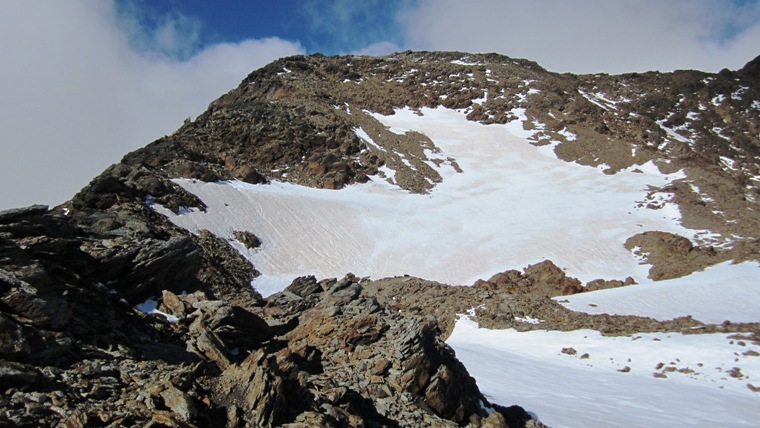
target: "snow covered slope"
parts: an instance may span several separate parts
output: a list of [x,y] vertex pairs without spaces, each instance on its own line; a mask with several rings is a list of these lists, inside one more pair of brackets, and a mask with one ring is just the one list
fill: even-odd
[[[375,278],[407,274],[451,284],[469,284],[503,270],[550,259],[584,282],[598,278],[624,278],[630,275],[639,282],[646,281],[647,268],[622,246],[626,238],[646,230],[668,231],[692,237],[699,232],[682,228],[678,210],[663,194],[664,208],[653,210],[637,207],[645,199],[650,185],[659,187],[683,176],[679,174],[663,175],[650,163],[610,176],[597,169],[559,160],[549,148],[531,146],[519,120],[505,125],[485,125],[467,120],[462,110],[422,109],[420,116],[407,108],[389,116],[373,115],[394,132],[418,131],[428,136],[443,153],[436,156],[454,158],[464,172],[458,173],[450,165],[435,166],[444,179],[429,195],[411,194],[392,186],[379,176],[373,182],[336,191],[314,189],[287,184],[251,185],[238,182],[207,183],[189,180],[176,181],[205,202],[208,212],[193,211],[176,216],[164,210],[174,223],[191,230],[205,229],[230,240],[235,230],[250,230],[264,241],[260,250],[245,253],[266,278],[289,277],[310,273],[322,277],[341,276],[347,272]],[[364,139],[373,138],[364,132],[357,132]]]
[[760,351],[760,346],[753,346],[724,335],[639,334],[632,337],[604,337],[592,330],[581,330],[569,332],[539,331],[520,333],[510,330],[479,329],[475,322],[462,318],[447,342],[456,350],[457,356],[466,366],[488,399],[498,403],[515,403],[534,413],[543,423],[553,427],[755,427],[760,419],[760,397],[745,386],[749,383],[760,384],[760,358],[749,354]]

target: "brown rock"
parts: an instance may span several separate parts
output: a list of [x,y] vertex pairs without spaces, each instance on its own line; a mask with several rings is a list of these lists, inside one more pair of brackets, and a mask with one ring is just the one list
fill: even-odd
[[194,321],[189,328],[189,332],[191,337],[187,342],[188,350],[195,353],[204,358],[213,362],[222,370],[230,367],[231,363],[223,343],[216,334],[207,327],[203,315]]
[[302,277],[299,277],[293,280],[291,284],[284,290],[291,293],[292,293],[300,297],[305,298],[314,294],[322,292],[322,287],[318,283],[314,276],[306,276]]
[[266,183],[267,179],[250,165],[246,164],[236,168],[233,172],[234,176],[240,180],[248,183],[255,184],[259,184]]
[[192,399],[189,395],[167,382],[164,389],[159,393],[165,405],[185,421],[192,421],[197,415],[197,411]]
[[236,231],[232,233],[236,239],[242,243],[249,249],[257,248],[261,246],[261,242],[259,238],[254,234],[250,232],[246,231]]
[[268,427],[276,425],[288,411],[287,398],[285,394],[285,384],[282,378],[273,373],[271,369],[273,362],[267,359],[262,351],[250,354],[241,364],[231,366],[224,372],[215,387],[215,401],[235,405],[244,414],[243,419],[254,426]]
[[185,305],[183,301],[179,299],[177,295],[167,290],[162,290],[162,302],[164,311],[180,319],[185,318],[187,314]]
[[76,410],[65,420],[64,425],[67,428],[84,428],[88,425],[89,419],[86,413],[80,410]]
[[548,296],[574,294],[583,291],[581,282],[575,278],[567,277],[564,271],[555,265],[549,260],[537,264],[529,266],[525,269],[525,277],[532,282],[534,288],[538,288],[544,291]]

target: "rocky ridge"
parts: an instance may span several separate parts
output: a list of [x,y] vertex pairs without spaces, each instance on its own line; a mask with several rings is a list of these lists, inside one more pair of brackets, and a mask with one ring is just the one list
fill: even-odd
[[[562,160],[604,166],[609,174],[653,160],[663,171],[685,170],[686,178],[665,189],[655,189],[643,205],[657,210],[657,194],[666,193],[681,207],[685,225],[718,231],[722,237],[696,246],[678,236],[651,231],[631,238],[628,245],[654,264],[652,278],[676,277],[724,260],[757,259],[760,131],[759,58],[737,71],[574,76],[551,73],[532,62],[493,55],[406,52],[381,58],[302,56],[281,59],[249,75],[240,86],[212,103],[207,112],[107,169],[67,203],[52,210],[39,206],[0,212],[0,409],[0,426],[148,426],[539,426],[523,409],[490,405],[444,341],[457,315],[472,309],[481,326],[492,328],[593,328],[611,335],[648,331],[737,331],[758,333],[758,325],[704,325],[688,318],[663,322],[637,317],[592,316],[568,311],[548,297],[626,284],[630,281],[598,280],[584,286],[549,262],[499,274],[468,287],[453,287],[409,277],[365,281],[350,275],[338,281],[301,277],[283,292],[264,299],[248,284],[259,273],[229,243],[207,232],[191,235],[148,207],[155,202],[177,212],[204,204],[170,180],[181,177],[209,181],[236,179],[251,183],[283,180],[317,187],[336,188],[362,181],[388,167],[396,172],[393,183],[412,192],[428,192],[441,178],[424,160],[457,166],[456,159],[428,157],[438,149],[425,135],[410,133],[400,136],[386,130],[370,113],[392,114],[395,108],[446,107],[466,111],[470,120],[501,124],[525,115],[523,127],[534,131],[533,144],[552,144]],[[238,239],[255,248],[258,238],[242,231]],[[138,310],[153,303],[157,306],[151,315]],[[356,133],[357,128],[372,134],[370,142]],[[523,322],[527,318],[541,320],[540,325]]]

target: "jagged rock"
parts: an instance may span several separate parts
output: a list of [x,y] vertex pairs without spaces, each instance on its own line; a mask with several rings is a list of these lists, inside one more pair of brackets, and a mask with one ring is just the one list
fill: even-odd
[[269,369],[277,364],[267,358],[261,350],[249,355],[241,364],[230,367],[224,371],[215,386],[215,399],[221,403],[228,403],[235,406],[241,413],[241,419],[250,425],[265,427],[274,426],[283,422],[284,415],[288,412],[288,397],[284,394],[285,390],[284,380]]
[[165,427],[174,428],[195,428],[197,425],[190,424],[185,422],[181,420],[177,420],[176,416],[168,412],[157,410],[153,414],[149,422],[144,426],[147,428],[161,428]]
[[162,290],[162,309],[167,313],[181,319],[187,317],[187,308],[182,300],[175,294],[170,291],[166,290]]
[[[328,410],[328,415],[340,421],[355,413],[350,403],[358,399],[364,408],[369,405],[369,400],[383,399],[387,410],[403,411],[408,401],[421,403],[432,419],[441,418],[461,423],[468,421],[472,415],[480,415],[478,400],[482,398],[475,388],[474,382],[441,339],[435,321],[411,315],[390,317],[375,300],[362,297],[361,290],[353,300],[337,302],[326,292],[323,300],[300,316],[298,326],[287,334],[290,350],[295,354],[303,354],[305,349],[314,349],[320,356],[321,364],[310,364],[311,372],[329,373],[338,387],[324,388],[324,398],[334,405],[321,407]],[[332,284],[331,289],[339,293],[346,290],[355,290],[356,284],[348,278]],[[379,421],[387,420],[376,406],[371,406],[372,417]],[[354,375],[336,370],[345,365],[356,367],[358,371]],[[311,382],[325,382],[311,378]]]
[[37,290],[25,283],[22,287],[14,288],[7,292],[0,298],[2,305],[5,309],[19,318],[24,322],[38,327],[55,330],[62,328],[68,322],[72,315],[65,298],[60,296],[50,294],[45,296],[41,296],[37,294]]
[[28,354],[31,352],[31,346],[22,327],[17,323],[0,312],[0,355],[6,356]]
[[197,354],[202,358],[212,361],[222,370],[230,367],[231,363],[226,349],[222,341],[217,334],[210,330],[206,324],[206,316],[203,315],[196,318],[190,326],[189,329],[190,338],[187,343],[188,350]]
[[43,213],[48,211],[49,206],[45,205],[34,205],[22,208],[17,208],[0,211],[0,223],[7,223],[19,217],[22,217],[31,214],[38,214]]
[[260,294],[251,287],[250,283],[259,273],[242,255],[230,246],[228,242],[217,237],[203,229],[197,236],[197,243],[202,250],[201,270],[197,274],[198,280],[209,285],[209,291],[230,303],[245,307],[250,306],[258,306],[264,303]]
[[267,322],[257,315],[252,313],[247,310],[237,306],[228,306],[224,303],[216,308],[200,307],[207,327],[214,331],[217,336],[225,343],[228,349],[239,347],[251,348],[259,346],[264,342],[272,338],[273,334]]
[[192,398],[187,394],[180,390],[170,383],[166,383],[164,388],[160,391],[160,395],[163,400],[165,405],[173,412],[181,417],[185,421],[192,421],[197,415],[197,410]]
[[747,78],[753,79],[760,82],[760,56],[759,56],[747,63],[742,69],[737,72]]
[[26,364],[10,361],[0,360],[0,384],[3,388],[32,386],[42,381],[45,377],[35,367]]
[[303,277],[299,277],[293,280],[291,284],[285,289],[286,292],[290,292],[303,298],[305,298],[316,293],[322,292],[323,290],[319,284],[314,276],[307,276]]

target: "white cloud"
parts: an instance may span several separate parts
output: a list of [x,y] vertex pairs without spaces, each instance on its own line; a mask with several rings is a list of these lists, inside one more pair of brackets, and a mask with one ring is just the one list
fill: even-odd
[[131,45],[140,50],[149,51],[180,58],[186,58],[191,55],[200,44],[202,25],[201,21],[197,18],[185,16],[175,12],[154,16],[139,8],[137,3],[127,1],[121,3],[117,9],[117,24],[120,30],[127,35]]
[[472,0],[465,2],[454,0],[420,0],[418,5],[401,18],[406,37],[405,48],[421,50],[457,50],[475,52],[499,52],[510,56],[528,58],[553,71],[568,72],[618,72],[695,68],[713,72],[725,67],[733,69],[739,68],[759,54],[758,45],[760,26],[760,2],[750,2],[740,6],[727,1],[693,0],[630,0],[620,1],[598,0],[557,1],[547,0]]
[[310,31],[309,37],[317,41],[315,49],[338,53],[353,52],[360,49],[371,54],[378,52],[383,55],[390,53],[387,49],[389,45],[396,46],[400,42],[399,31],[396,25],[397,14],[404,13],[413,4],[413,0],[364,0],[360,1],[350,0],[306,0],[299,3],[299,11],[305,18]]
[[183,53],[183,42],[194,43],[198,41],[177,36],[192,34],[193,26],[176,17],[169,19],[153,33],[155,49],[152,53],[133,49],[111,2],[93,0],[34,2],[18,1],[0,1],[0,95],[0,115],[2,122],[0,129],[0,209],[37,203],[57,204],[66,200],[109,165],[119,160],[122,155],[178,128],[186,117],[200,114],[211,101],[234,87],[251,71],[279,57],[304,52],[299,44],[275,38],[213,45],[182,61],[155,53]]
[[396,44],[389,42],[377,42],[351,53],[357,55],[382,56],[388,55],[392,53],[397,52],[401,50]]

